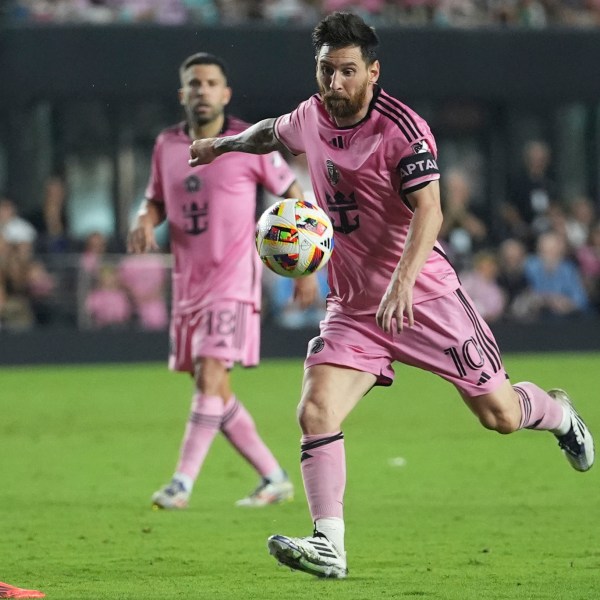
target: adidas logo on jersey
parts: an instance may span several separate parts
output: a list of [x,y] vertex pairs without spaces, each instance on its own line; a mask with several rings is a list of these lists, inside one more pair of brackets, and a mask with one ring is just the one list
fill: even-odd
[[330,141],[331,145],[337,148],[343,149],[344,147],[344,141],[342,136],[335,136],[337,137],[331,139]]

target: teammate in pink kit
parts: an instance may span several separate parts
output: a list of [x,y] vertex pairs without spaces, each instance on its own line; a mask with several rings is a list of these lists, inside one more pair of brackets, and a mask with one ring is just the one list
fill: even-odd
[[594,457],[593,439],[562,389],[546,392],[531,382],[510,384],[492,333],[473,305],[436,240],[442,221],[436,143],[426,122],[411,109],[379,87],[380,64],[376,57],[377,35],[356,14],[335,12],[321,21],[313,31],[319,93],[299,105],[295,110],[276,119],[267,119],[235,136],[195,141],[190,147],[190,165],[205,164],[228,152],[262,153],[285,147],[294,153],[306,153],[315,194],[321,207],[327,210],[335,226],[335,250],[328,266],[330,294],[320,336],[310,341],[298,414],[301,428],[301,469],[314,529],[312,536],[302,538],[274,535],[268,539],[268,549],[281,564],[321,577],[343,578],[348,574],[344,540],[343,501],[346,481],[344,439],[341,429],[344,419],[374,385],[391,385],[394,375],[391,364],[396,361],[426,369],[451,382],[484,427],[506,434],[523,428],[548,430],[555,434],[570,464],[582,472],[591,468]]
[[[192,374],[196,388],[177,466],[172,480],[152,496],[153,505],[162,508],[183,508],[187,506],[194,483],[215,436],[220,430],[234,447],[257,471],[262,480],[256,490],[236,503],[240,506],[264,506],[293,498],[293,485],[257,432],[253,419],[231,390],[229,372],[235,363],[253,367],[259,360],[261,281],[262,266],[254,245],[256,189],[259,184],[278,196],[303,198],[292,171],[277,151],[259,157],[233,153],[199,169],[186,164],[191,140],[223,135],[233,135],[246,129],[249,125],[224,113],[232,92],[228,85],[226,68],[222,60],[210,54],[200,53],[188,57],[180,68],[180,102],[186,113],[186,121],[163,131],[156,140],[145,202],[130,230],[128,244],[130,251],[141,252],[158,249],[153,228],[166,219],[169,226],[171,251],[173,255],[171,342],[169,365],[171,369]],[[296,294],[300,302],[307,305],[313,301],[317,291],[314,278],[297,282]]]

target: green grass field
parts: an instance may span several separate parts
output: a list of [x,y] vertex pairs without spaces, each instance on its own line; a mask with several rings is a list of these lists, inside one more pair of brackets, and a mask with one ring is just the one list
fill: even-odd
[[[352,414],[345,427],[348,473],[346,508],[349,579],[341,581],[320,580],[282,568],[267,553],[265,543],[269,534],[308,535],[311,526],[299,472],[299,431],[294,419],[302,369],[300,361],[269,361],[258,369],[234,371],[234,383],[241,398],[254,414],[260,430],[298,486],[295,502],[264,509],[242,510],[232,505],[256,485],[256,475],[219,437],[199,478],[189,510],[175,513],[150,510],[150,493],[171,477],[190,401],[191,383],[186,376],[169,373],[163,364],[115,366],[20,368],[0,369],[0,409],[2,417],[2,490],[0,494],[0,580],[45,591],[49,600],[189,599],[407,599],[498,600],[505,599],[594,600],[600,598],[600,536],[599,467],[584,475],[571,470],[549,434],[527,431],[504,437],[484,430],[461,403],[452,387],[431,375],[398,366],[395,386],[373,391]],[[562,386],[569,390],[591,429],[600,432],[598,389],[600,355],[505,356],[512,381],[530,379],[545,387]]]

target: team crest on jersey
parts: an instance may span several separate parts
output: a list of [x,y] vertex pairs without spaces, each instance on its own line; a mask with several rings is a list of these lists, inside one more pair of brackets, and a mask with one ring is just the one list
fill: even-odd
[[430,148],[425,140],[421,140],[411,146],[415,154],[425,153],[430,152]]
[[339,182],[340,176],[336,166],[330,159],[326,159],[326,166],[329,179],[333,186]]
[[325,343],[322,337],[314,337],[309,343],[308,356],[321,352],[324,349]]
[[190,175],[185,179],[184,183],[187,193],[193,193],[199,191],[201,187],[201,182],[198,177],[194,175]]

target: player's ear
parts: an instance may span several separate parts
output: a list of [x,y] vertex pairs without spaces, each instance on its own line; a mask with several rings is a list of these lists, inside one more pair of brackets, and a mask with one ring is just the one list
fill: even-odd
[[184,99],[183,96],[183,88],[179,88],[178,91],[178,97],[180,105],[185,105]]
[[224,106],[228,105],[231,100],[232,96],[232,88],[228,86],[224,88],[223,101]]
[[380,73],[380,64],[378,60],[374,60],[368,68],[369,78],[369,83],[372,84],[376,83],[378,81]]

